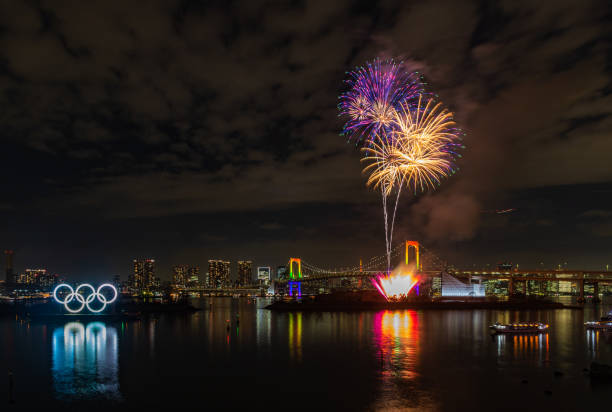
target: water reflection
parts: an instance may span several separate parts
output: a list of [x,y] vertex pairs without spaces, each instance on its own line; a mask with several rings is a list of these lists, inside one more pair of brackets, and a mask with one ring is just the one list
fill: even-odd
[[54,329],[52,343],[53,364],[52,371],[54,388],[57,399],[81,400],[98,398],[109,399],[120,399],[118,375],[118,342],[116,329],[112,327],[106,327],[104,323],[98,322],[92,322],[85,325],[79,322],[69,322],[65,326]]
[[288,333],[289,334],[288,339],[290,358],[297,363],[301,363],[302,359],[302,315],[301,311],[296,313],[288,313],[289,318]]
[[497,354],[500,359],[511,353],[511,360],[525,360],[532,361],[539,365],[550,361],[549,357],[550,353],[549,336],[548,332],[541,334],[499,334],[493,335],[497,348]]
[[380,410],[435,410],[435,401],[420,388],[419,377],[417,370],[420,354],[420,340],[419,317],[416,311],[408,310],[404,311],[386,311],[378,312],[374,317],[373,340],[378,353],[380,365],[380,374],[381,388],[373,409]]
[[596,357],[598,350],[600,334],[600,331],[594,330],[588,329],[590,330],[586,330],[586,346],[593,360]]
[[387,311],[377,313],[375,317],[374,336],[375,341],[379,349],[382,363],[389,366],[383,369],[383,375],[389,375],[400,376],[407,379],[412,379],[416,377],[416,364],[418,359],[419,343],[418,317],[416,311],[399,311],[395,312]]

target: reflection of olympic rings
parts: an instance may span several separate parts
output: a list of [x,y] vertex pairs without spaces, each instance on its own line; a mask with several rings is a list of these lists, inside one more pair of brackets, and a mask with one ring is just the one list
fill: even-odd
[[[71,313],[80,313],[86,306],[89,311],[95,313],[102,312],[106,307],[106,305],[114,302],[119,294],[113,285],[107,283],[99,286],[97,290],[91,285],[86,283],[77,286],[76,290],[67,284],[60,284],[54,289],[53,294],[54,299],[59,303],[64,305],[67,311]],[[106,287],[110,288],[114,294],[111,300],[100,292]],[[60,288],[67,288],[70,292],[65,295],[63,301],[58,297],[57,293]],[[97,298],[103,305],[98,309],[94,309],[89,305]],[[76,309],[69,308],[69,305],[74,299],[81,305]],[[86,296],[79,292],[86,287],[91,292]]]

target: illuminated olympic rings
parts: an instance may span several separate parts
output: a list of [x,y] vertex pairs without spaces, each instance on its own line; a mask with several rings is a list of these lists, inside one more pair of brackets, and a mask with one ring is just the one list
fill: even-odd
[[[86,306],[89,311],[96,313],[102,312],[106,307],[106,305],[114,302],[118,298],[118,293],[116,289],[113,285],[108,283],[100,285],[97,290],[91,284],[81,284],[74,290],[70,285],[63,283],[56,286],[53,292],[53,297],[57,303],[63,304],[67,311],[71,313],[80,313]],[[110,288],[114,294],[112,299],[107,299],[107,297],[101,293],[102,289],[106,287]],[[70,291],[67,295],[65,295],[63,300],[58,297],[57,292],[62,288],[66,288]],[[102,304],[101,308],[97,309],[94,309],[89,305],[97,298]],[[76,309],[69,308],[69,305],[74,299],[81,305]],[[91,292],[86,296],[79,292],[86,287]]]

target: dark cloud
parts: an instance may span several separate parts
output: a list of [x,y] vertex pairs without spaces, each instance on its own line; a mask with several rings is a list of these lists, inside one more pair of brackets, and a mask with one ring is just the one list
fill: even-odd
[[[610,184],[612,176],[608,153],[612,150],[611,8],[603,2],[458,2],[454,1],[362,3],[358,2],[262,3],[162,1],[143,6],[134,2],[4,2],[0,7],[0,119],[4,156],[2,193],[0,210],[61,220],[72,214],[114,222],[141,221],[134,230],[147,230],[144,221],[189,217],[208,222],[214,214],[227,213],[227,227],[208,226],[246,239],[258,228],[237,229],[229,216],[244,215],[260,223],[259,230],[271,233],[287,231],[287,237],[302,236],[304,253],[323,254],[320,259],[354,259],[355,245],[340,246],[336,239],[348,233],[364,233],[362,254],[380,247],[381,214],[376,193],[368,191],[360,174],[359,154],[337,134],[342,127],[335,107],[345,71],[375,56],[403,57],[408,68],[421,71],[467,132],[465,154],[459,174],[445,183],[439,192],[415,199],[406,194],[400,206],[398,234],[418,237],[448,250],[458,241],[479,242],[480,237],[511,226],[514,217],[485,217],[480,211],[518,202],[524,193],[532,193],[525,210],[539,210],[546,198],[532,190]],[[197,255],[210,244],[194,234],[197,246],[178,235],[176,247]],[[566,212],[576,215],[599,205],[587,202]],[[258,216],[267,211],[298,214],[281,219]],[[314,230],[322,237],[315,246],[307,242]],[[558,221],[535,213],[528,221]],[[138,253],[169,253],[153,246]],[[230,244],[210,252],[232,254]],[[210,233],[211,238],[224,242],[230,235]],[[1,240],[9,244],[16,234],[7,232]],[[337,251],[335,258],[320,249]],[[273,236],[261,242],[278,242]]]

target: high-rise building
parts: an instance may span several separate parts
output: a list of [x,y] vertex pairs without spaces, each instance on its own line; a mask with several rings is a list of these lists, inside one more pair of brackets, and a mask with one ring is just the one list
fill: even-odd
[[15,282],[15,278],[13,268],[13,264],[14,252],[11,250],[6,250],[4,251],[5,257],[5,281],[7,284]]
[[260,285],[268,285],[270,282],[270,274],[271,270],[270,267],[258,267],[257,270],[257,278]]
[[189,269],[187,265],[177,265],[173,267],[172,282],[173,286],[183,288],[181,287],[185,287],[187,276],[188,269]]
[[276,280],[284,280],[287,274],[287,266],[283,265],[277,267],[276,278]]
[[217,289],[229,286],[230,274],[230,262],[221,260],[208,260],[208,287]]
[[196,287],[200,285],[200,267],[198,266],[192,266],[194,267],[189,267],[187,271],[187,277],[186,282],[188,286],[192,287]]
[[56,281],[59,276],[48,274],[46,269],[26,269],[25,272],[16,277],[16,283],[22,284],[33,285],[37,285],[42,287],[47,288],[53,285]]
[[156,283],[155,274],[155,259],[148,259],[140,260],[136,259],[133,261],[134,267],[133,274],[130,279],[130,287],[136,291],[144,290],[154,288]]
[[252,284],[253,279],[252,266],[252,261],[237,261],[238,282],[240,286],[246,286]]
[[172,285],[177,288],[191,287],[195,287],[200,285],[200,266],[177,265],[173,266]]
[[44,269],[26,269],[23,277],[25,281],[23,283],[29,284],[32,285],[37,283],[37,279],[38,277],[46,274],[46,270]]
[[59,281],[59,275],[50,273],[45,270],[40,271],[35,277],[35,284],[43,290],[51,290]]

